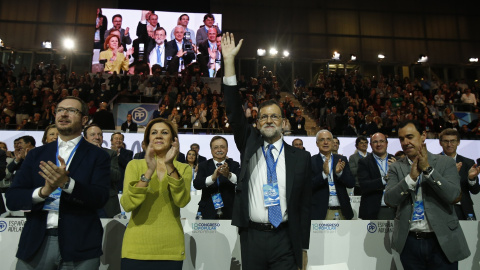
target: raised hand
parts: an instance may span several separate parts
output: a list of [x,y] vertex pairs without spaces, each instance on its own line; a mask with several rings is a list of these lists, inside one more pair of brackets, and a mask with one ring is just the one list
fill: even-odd
[[233,33],[228,33],[227,31],[222,37],[221,43],[222,53],[225,61],[234,59],[235,57],[238,53],[242,45],[243,41],[243,39],[242,38],[239,42],[235,47],[235,41]]
[[345,167],[346,163],[344,161],[340,160],[339,160],[336,166],[335,172],[338,174],[338,173],[342,172]]
[[475,164],[469,169],[468,174],[468,179],[471,180],[475,180],[476,176],[477,178],[480,172],[480,167],[477,166],[477,164]]

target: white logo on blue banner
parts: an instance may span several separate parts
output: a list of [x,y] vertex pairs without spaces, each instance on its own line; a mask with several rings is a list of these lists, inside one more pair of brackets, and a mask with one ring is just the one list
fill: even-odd
[[132,118],[134,122],[139,123],[143,122],[148,119],[148,112],[145,108],[141,107],[136,107],[132,112]]

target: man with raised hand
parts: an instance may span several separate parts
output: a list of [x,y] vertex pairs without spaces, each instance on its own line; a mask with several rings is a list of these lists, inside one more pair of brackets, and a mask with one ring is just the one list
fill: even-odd
[[222,52],[224,57],[225,69],[224,85],[225,91],[225,100],[228,118],[232,127],[236,144],[241,156],[241,169],[237,182],[235,199],[232,220],[232,224],[239,228],[242,259],[242,266],[243,270],[259,269],[292,270],[305,269],[307,264],[307,250],[309,246],[311,220],[310,215],[311,201],[310,154],[306,151],[291,146],[285,143],[282,136],[282,122],[284,117],[280,105],[274,100],[266,101],[259,106],[259,115],[256,128],[248,124],[242,108],[242,99],[238,93],[234,62],[243,41],[236,46],[233,34],[226,33],[222,38]]

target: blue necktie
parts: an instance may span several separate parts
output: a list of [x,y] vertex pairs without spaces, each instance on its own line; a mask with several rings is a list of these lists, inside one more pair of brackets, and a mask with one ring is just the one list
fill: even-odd
[[[269,144],[266,156],[267,170],[268,183],[273,184],[277,183],[276,166],[273,164],[275,163],[274,158],[272,152],[272,148],[274,148],[274,144]],[[268,209],[269,222],[277,228],[282,221],[282,217],[280,203],[279,205],[271,206]]]
[[157,55],[157,64],[161,65],[161,58],[160,49],[160,45],[157,45],[157,51],[156,49]]

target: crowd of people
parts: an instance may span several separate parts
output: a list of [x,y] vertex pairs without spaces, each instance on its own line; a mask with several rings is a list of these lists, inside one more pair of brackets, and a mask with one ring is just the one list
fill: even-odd
[[[316,133],[317,154],[312,155],[303,149],[300,137],[290,145],[283,140],[284,119],[296,109],[275,101],[275,94],[260,82],[254,94],[263,91],[266,95],[254,98],[242,77],[237,81],[234,60],[242,45],[242,40],[236,45],[233,35],[228,33],[221,38],[225,54],[225,112],[230,118],[236,146],[241,155],[239,162],[228,157],[228,141],[222,136],[213,136],[210,141],[211,160],[201,156],[198,144],[192,144],[186,155],[180,152],[177,124],[161,115],[147,124],[142,145],[144,151],[135,155],[125,147],[123,134],[117,131],[111,135],[111,149],[102,148],[103,132],[99,124],[89,124],[89,105],[78,96],[65,96],[57,103],[51,102],[54,126],[46,127],[42,146],[38,146],[33,137],[26,135],[14,140],[14,152],[9,152],[5,143],[0,143],[0,165],[8,164],[6,169],[0,166],[0,178],[9,173],[12,180],[6,192],[6,206],[13,211],[25,211],[27,221],[22,230],[17,252],[17,269],[63,268],[98,269],[102,253],[103,228],[99,218],[115,216],[120,210],[119,204],[132,215],[126,228],[122,244],[121,269],[181,269],[186,258],[184,232],[180,218],[180,209],[190,203],[192,190],[197,189],[203,193],[197,211],[207,219],[231,219],[239,234],[243,269],[307,269],[312,220],[350,220],[354,217],[348,188],[361,196],[359,218],[369,220],[395,220],[392,246],[400,255],[400,260],[405,269],[458,269],[458,262],[471,254],[458,220],[475,219],[470,193],[477,194],[480,190],[479,179],[480,169],[474,161],[456,153],[461,139],[460,132],[451,127],[439,133],[439,141],[443,149],[441,154],[430,153],[425,142],[429,133],[425,125],[415,119],[408,119],[398,124],[398,137],[403,151],[394,155],[388,153],[388,135],[381,132],[358,136],[355,145],[357,151],[348,158],[337,153],[340,140],[326,128]],[[249,118],[255,116],[257,120],[252,124]],[[116,195],[123,190],[120,202]],[[1,199],[0,213],[5,210]],[[369,142],[373,152],[367,153]],[[266,83],[268,78],[258,78]],[[416,92],[416,100],[422,100]],[[164,103],[159,109],[167,109]]]
[[377,132],[381,132],[391,137],[398,137],[398,124],[405,120],[418,120],[427,132],[429,138],[436,138],[441,131],[446,128],[456,128],[461,134],[462,138],[480,138],[478,119],[471,122],[458,118],[455,112],[460,111],[468,111],[478,115],[478,108],[479,94],[475,85],[469,85],[463,80],[444,83],[437,79],[432,80],[401,78],[397,76],[365,77],[353,72],[342,76],[333,72],[329,74],[319,74],[314,82],[307,86],[305,81],[299,77],[295,82],[295,95],[321,128],[327,129],[337,136],[351,136],[355,137],[361,135],[369,136]]

